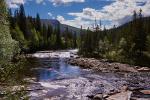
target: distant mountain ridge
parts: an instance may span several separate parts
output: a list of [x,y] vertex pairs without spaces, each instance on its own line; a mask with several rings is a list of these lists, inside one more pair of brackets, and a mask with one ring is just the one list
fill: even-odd
[[45,26],[51,25],[53,28],[57,27],[58,24],[60,24],[60,30],[62,34],[66,29],[68,27],[69,32],[76,33],[76,34],[80,34],[80,29],[75,27],[63,24],[61,24],[58,20],[52,19],[41,19],[41,23],[47,25]]

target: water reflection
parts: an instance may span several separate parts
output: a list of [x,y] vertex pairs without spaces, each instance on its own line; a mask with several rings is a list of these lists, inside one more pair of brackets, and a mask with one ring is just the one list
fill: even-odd
[[40,68],[36,70],[37,77],[38,81],[54,80],[59,79],[69,78],[78,76],[82,74],[81,70],[80,68],[76,66],[77,67],[68,64],[68,63],[63,60],[65,59],[53,59],[47,58],[45,59],[39,59],[39,60],[41,63],[39,67]]

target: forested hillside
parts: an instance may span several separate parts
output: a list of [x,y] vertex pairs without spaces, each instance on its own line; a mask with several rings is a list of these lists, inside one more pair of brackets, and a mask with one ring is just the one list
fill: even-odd
[[66,28],[68,28],[68,31],[74,34],[75,34],[79,35],[80,33],[80,29],[75,27],[63,24],[61,24],[58,20],[54,19],[41,19],[41,24],[45,24],[46,26],[51,25],[54,29],[59,22],[60,24],[60,31],[61,33],[65,32]]
[[[22,52],[33,52],[41,50],[59,49],[77,48],[77,35],[76,31],[72,30],[69,30],[68,26],[67,26],[62,30],[62,26],[59,22],[59,21],[48,22],[48,20],[42,20],[39,15],[38,13],[35,19],[30,16],[26,16],[23,5],[21,5],[19,9],[15,10],[14,15],[10,9],[9,12],[9,19],[11,24],[10,25],[11,34],[14,40],[19,41],[19,44]],[[54,22],[56,23],[53,23]]]
[[114,25],[114,28],[108,30],[104,28],[104,30],[101,30],[97,27],[95,31],[90,31],[89,28],[86,32],[82,32],[81,35],[81,44],[79,50],[80,48],[80,54],[85,55],[83,56],[93,57],[104,58],[108,59],[112,61],[116,61],[120,62],[133,64],[140,65],[149,65],[150,59],[150,17],[142,17],[142,11],[141,9],[138,13],[134,12],[133,17],[133,21],[132,21],[121,26],[116,28]]

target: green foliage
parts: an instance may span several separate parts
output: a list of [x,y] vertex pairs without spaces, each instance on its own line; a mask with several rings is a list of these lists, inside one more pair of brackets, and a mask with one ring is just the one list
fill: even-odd
[[18,25],[17,24],[13,30],[12,28],[11,34],[13,39],[14,39],[19,42],[19,45],[22,50],[27,50],[28,48],[29,43],[28,42],[25,38],[23,33],[20,29]]
[[150,37],[149,39],[150,33],[150,29],[147,27],[150,27],[150,17],[142,18],[142,11],[141,9],[138,15],[135,11],[133,16],[134,20],[121,26],[117,28],[115,27],[111,29],[108,30],[107,31],[105,27],[104,30],[98,30],[98,25],[95,31],[95,28],[94,31],[88,31],[90,30],[84,31],[82,30],[81,34],[81,38],[78,40],[80,44],[79,45],[79,51],[81,55],[88,57],[96,57],[108,59],[114,61],[132,64],[146,66],[144,65],[148,65],[149,61],[149,56],[148,56],[150,52],[149,53]]
[[146,48],[147,46],[147,50],[150,54],[150,35],[148,35],[147,37]]
[[23,90],[25,90],[23,87],[20,91],[16,91],[15,93],[8,91],[10,90],[6,91],[7,96],[6,94],[4,98],[2,99],[4,100],[29,100],[29,97],[27,96],[27,92]]
[[27,22],[24,8],[23,4],[21,4],[20,7],[19,12],[17,16],[18,16],[18,24],[20,28],[20,29],[23,33],[26,39],[28,39],[27,29],[28,31],[27,26]]
[[36,25],[35,26],[37,27],[35,27],[37,31],[41,32],[41,23],[39,14],[37,14],[36,19]]
[[[11,37],[9,29],[9,24],[7,20],[7,10],[6,5],[4,0],[1,0],[0,3],[0,11],[1,9],[0,16],[0,41],[1,39],[0,44],[0,53],[1,57],[0,55],[0,60],[9,60],[15,55],[18,53],[19,53],[19,51],[18,42],[14,41]],[[0,61],[0,65],[2,62],[3,61]]]
[[31,45],[32,43],[31,47],[35,48],[35,49],[39,47],[39,39],[38,34],[35,29],[32,29],[31,32],[32,33],[30,39],[31,41]]
[[[68,30],[67,32],[65,31],[62,36],[62,32],[60,30],[60,23],[59,23],[55,26],[50,26],[52,25],[48,24],[49,25],[41,23],[41,20],[39,14],[37,14],[36,18],[32,18],[31,16],[26,17],[23,5],[21,5],[19,9],[14,12],[14,14],[12,14],[11,10],[10,9],[9,16],[9,21],[11,22],[10,26],[11,32],[12,37],[17,41],[19,41],[19,44],[21,48],[22,52],[34,52],[39,50],[60,49],[75,48],[77,47],[77,43],[76,43],[77,38],[76,33],[74,34]],[[14,15],[14,17],[12,16],[13,15]]]
[[[18,56],[12,61],[14,62],[8,62],[4,61],[5,63],[4,62],[1,69],[0,67],[0,83],[3,84],[4,84],[3,91],[4,95],[5,94],[3,98],[1,99],[6,100],[20,100],[22,98],[24,100],[28,100],[28,98],[26,94],[27,94],[27,91],[25,91],[26,87],[19,87],[20,86],[24,85],[25,83],[25,81],[21,80],[26,76],[27,76],[28,71],[29,73],[29,68],[32,66],[29,66],[29,62],[23,57],[25,56]],[[18,86],[18,88],[17,90],[17,87],[15,91],[14,88],[12,93],[12,87],[14,86]],[[7,88],[5,88],[5,83],[7,86]]]
[[51,34],[50,38],[48,39],[50,42],[51,47],[54,48],[56,43],[56,34]]

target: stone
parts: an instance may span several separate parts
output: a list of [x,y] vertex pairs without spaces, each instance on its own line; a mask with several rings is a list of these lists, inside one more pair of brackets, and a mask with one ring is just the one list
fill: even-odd
[[139,68],[138,71],[143,72],[150,72],[150,68],[146,67],[141,67],[143,68]]
[[32,77],[34,78],[24,78],[24,80],[25,82],[34,83],[36,82],[36,78]]
[[149,98],[138,98],[132,97],[131,100],[150,100]]
[[104,94],[96,94],[93,99],[96,100],[104,100],[103,95]]
[[16,86],[13,86],[11,90],[12,92],[16,91],[20,91],[26,88],[24,87],[26,86],[20,85]]
[[125,91],[127,92],[123,92],[115,94],[107,98],[106,100],[130,100],[132,92],[130,91]]
[[141,90],[140,92],[147,95],[150,95],[150,90]]
[[90,99],[93,99],[94,97],[94,95],[88,95],[86,96]]
[[121,92],[126,92],[128,90],[128,86],[124,86],[121,88]]

